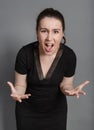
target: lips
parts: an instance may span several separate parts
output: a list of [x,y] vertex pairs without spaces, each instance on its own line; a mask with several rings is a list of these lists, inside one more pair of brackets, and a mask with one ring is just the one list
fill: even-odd
[[45,49],[47,52],[51,52],[54,46],[54,44],[52,43],[45,43]]

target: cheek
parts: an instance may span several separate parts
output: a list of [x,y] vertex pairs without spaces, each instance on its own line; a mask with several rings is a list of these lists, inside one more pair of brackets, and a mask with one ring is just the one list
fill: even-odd
[[37,35],[38,40],[43,41],[44,41],[45,37],[44,35],[40,34]]
[[62,37],[61,36],[57,36],[59,37],[56,37],[56,42],[57,40],[58,44],[62,41]]

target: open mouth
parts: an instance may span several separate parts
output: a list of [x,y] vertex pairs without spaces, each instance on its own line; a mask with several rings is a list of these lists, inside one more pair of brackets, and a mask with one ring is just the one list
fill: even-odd
[[54,46],[54,44],[52,43],[46,43],[45,46],[45,48],[47,52],[51,52]]

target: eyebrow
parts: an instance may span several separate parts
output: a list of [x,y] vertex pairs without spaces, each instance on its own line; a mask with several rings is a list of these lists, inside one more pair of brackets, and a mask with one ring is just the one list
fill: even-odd
[[[52,29],[52,30],[56,30],[60,31],[62,29],[54,28],[56,29]],[[39,30],[44,29],[49,30],[46,28],[39,28],[41,29]]]

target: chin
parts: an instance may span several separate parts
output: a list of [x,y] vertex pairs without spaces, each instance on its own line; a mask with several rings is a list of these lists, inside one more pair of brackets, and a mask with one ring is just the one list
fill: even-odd
[[57,49],[56,51],[54,50],[50,52],[45,51],[45,53],[44,51],[45,55],[49,55],[49,56],[57,53]]

